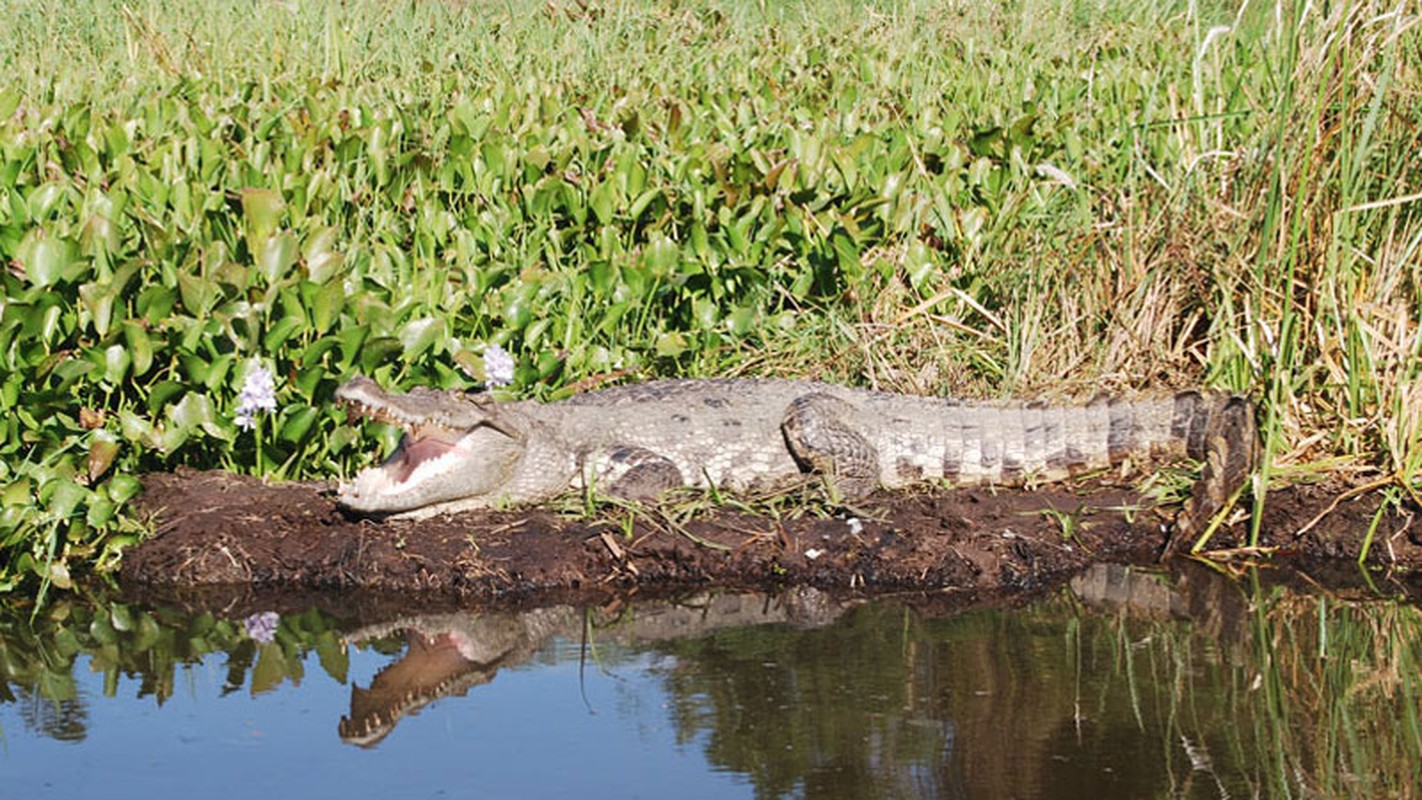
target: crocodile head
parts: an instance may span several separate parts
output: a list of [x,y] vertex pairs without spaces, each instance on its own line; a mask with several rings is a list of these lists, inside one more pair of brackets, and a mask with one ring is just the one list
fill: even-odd
[[367,690],[352,683],[350,714],[340,720],[338,730],[342,741],[368,748],[376,745],[392,731],[401,719],[446,696],[462,694],[473,687],[493,680],[497,667],[483,667],[463,653],[470,647],[454,632],[430,635],[410,628],[405,633],[407,648],[404,657],[378,672]]
[[524,451],[524,435],[487,395],[417,388],[407,393],[386,392],[368,378],[357,376],[336,390],[336,399],[356,418],[370,418],[402,427],[405,435],[396,451],[382,464],[361,470],[352,481],[341,484],[337,498],[342,505],[357,511],[380,514],[440,510],[440,506],[470,508],[497,504]]

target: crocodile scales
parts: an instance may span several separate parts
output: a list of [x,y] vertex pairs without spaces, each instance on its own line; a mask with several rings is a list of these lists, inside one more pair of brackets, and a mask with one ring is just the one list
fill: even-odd
[[772,491],[796,486],[812,475],[823,478],[848,499],[923,482],[958,485],[1011,484],[1058,480],[1127,461],[1157,463],[1190,458],[1206,462],[1183,518],[1197,519],[1218,509],[1247,476],[1257,456],[1257,434],[1249,401],[1226,393],[1192,391],[1137,399],[1101,398],[1077,406],[1018,401],[979,402],[888,393],[816,382],[778,379],[663,380],[614,387],[553,402],[496,401],[487,394],[417,388],[407,393],[389,392],[359,375],[338,389],[336,398],[353,414],[400,425],[406,432],[401,445],[384,464],[363,470],[339,489],[339,502],[355,511],[420,517],[442,512],[537,503],[571,491],[593,490],[615,496],[649,500],[674,487],[713,488],[729,492]]

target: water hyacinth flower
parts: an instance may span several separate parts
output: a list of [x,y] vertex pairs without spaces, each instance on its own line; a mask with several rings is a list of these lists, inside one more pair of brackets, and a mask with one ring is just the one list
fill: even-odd
[[272,611],[254,613],[241,621],[246,635],[254,641],[263,644],[271,644],[275,639],[276,632],[280,619],[280,615]]
[[497,344],[492,344],[485,348],[483,356],[485,377],[486,383],[491,387],[497,387],[509,385],[513,382],[515,363],[513,357],[503,348]]
[[275,387],[273,373],[265,367],[253,364],[249,369],[239,396],[239,404],[235,421],[238,426],[245,430],[252,430],[256,424],[256,415],[260,412],[272,413],[276,410]]

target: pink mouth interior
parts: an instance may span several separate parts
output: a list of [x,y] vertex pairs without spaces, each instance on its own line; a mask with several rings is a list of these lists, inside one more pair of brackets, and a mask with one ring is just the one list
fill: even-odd
[[407,435],[397,450],[384,465],[391,479],[396,483],[402,483],[409,479],[419,464],[447,453],[454,448],[454,444],[437,438],[429,437],[420,438],[413,435]]

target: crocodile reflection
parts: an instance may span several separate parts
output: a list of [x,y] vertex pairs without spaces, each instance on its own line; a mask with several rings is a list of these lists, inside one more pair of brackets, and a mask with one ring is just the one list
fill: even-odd
[[555,606],[524,612],[477,612],[423,615],[365,627],[344,636],[346,643],[358,643],[395,636],[404,638],[404,654],[378,672],[366,688],[352,683],[350,713],[339,721],[338,732],[343,741],[366,748],[376,746],[392,732],[401,719],[442,698],[463,695],[469,690],[492,681],[499,670],[527,662],[551,637],[578,638],[589,624],[597,629],[599,642],[651,642],[704,635],[723,628],[782,623],[816,628],[837,620],[847,606],[810,587],[775,595],[704,595],[676,603],[652,604],[587,611],[568,606]]
[[[848,607],[817,590],[804,588],[773,596],[757,594],[707,594],[676,603],[649,603],[590,611],[570,606],[553,606],[525,612],[466,612],[413,616],[361,628],[343,637],[351,644],[394,638],[403,644],[403,653],[374,676],[367,688],[352,683],[350,711],[338,724],[341,740],[369,749],[383,741],[403,719],[442,698],[465,695],[470,689],[492,682],[499,670],[528,662],[553,636],[576,640],[590,626],[599,642],[647,645],[701,637],[725,628],[782,623],[815,629],[839,620]],[[1223,641],[1237,637],[1245,607],[1241,595],[1226,582],[1195,574],[1192,589],[1190,570],[1168,578],[1160,572],[1100,563],[1071,580],[1073,596],[1088,606],[1122,611],[1133,617],[1164,620],[1191,618]]]
[[[1167,571],[1100,564],[1051,596],[1007,611],[950,593],[918,593],[843,605],[813,591],[773,596],[711,595],[672,605],[609,605],[590,612],[563,605],[525,613],[413,614],[363,596],[333,596],[318,606],[306,598],[252,597],[245,588],[194,596],[188,608],[143,610],[135,600],[61,598],[32,620],[28,606],[0,614],[0,715],[0,735],[80,741],[111,714],[89,715],[90,705],[135,690],[136,700],[157,703],[213,688],[225,695],[246,687],[254,697],[299,688],[313,657],[351,703],[324,723],[357,747],[378,746],[407,715],[495,679],[499,670],[529,662],[566,665],[582,640],[602,667],[626,664],[637,680],[594,686],[653,715],[681,748],[695,747],[713,770],[744,779],[762,797],[1097,797],[1107,774],[1117,796],[1405,796],[1418,784],[1417,681],[1422,615],[1414,604],[1375,601],[1376,585],[1325,583],[1327,593],[1299,591],[1279,573],[1251,570],[1236,581],[1181,561]],[[371,681],[351,689],[351,642],[373,641],[368,652],[386,664]],[[527,710],[546,726],[566,723],[569,698]],[[282,614],[276,629],[259,636],[244,623],[257,608]],[[468,720],[471,735],[500,735],[502,719]],[[78,668],[102,673],[102,691],[85,691]],[[480,694],[500,694],[509,676]],[[1346,718],[1355,726],[1318,725]]]

